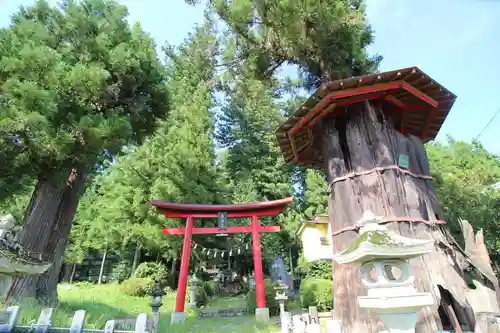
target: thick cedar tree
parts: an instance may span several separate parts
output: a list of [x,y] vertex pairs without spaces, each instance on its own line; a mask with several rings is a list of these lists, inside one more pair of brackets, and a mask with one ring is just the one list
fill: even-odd
[[47,273],[39,277],[18,277],[9,294],[10,298],[31,297],[50,302],[57,301],[57,282],[64,252],[77,206],[87,178],[104,160],[117,154],[124,145],[140,141],[153,130],[157,119],[165,117],[168,109],[168,97],[164,80],[163,68],[156,55],[154,41],[137,25],[130,27],[126,19],[127,9],[115,2],[106,0],[86,0],[77,2],[68,0],[53,8],[45,1],[38,1],[33,6],[21,9],[14,15],[10,27],[0,30],[0,104],[2,108],[0,119],[0,156],[5,156],[8,164],[2,163],[1,182],[11,193],[24,184],[35,181],[36,185],[24,217],[24,227],[20,235],[20,241],[27,250],[44,258],[53,260],[53,264]]

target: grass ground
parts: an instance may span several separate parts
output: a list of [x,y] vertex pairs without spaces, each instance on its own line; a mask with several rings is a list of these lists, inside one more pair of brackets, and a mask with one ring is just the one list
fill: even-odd
[[[80,310],[86,310],[85,328],[103,329],[107,320],[121,318],[132,318],[142,313],[150,314],[149,297],[145,298],[128,296],[121,293],[118,285],[112,284],[98,286],[91,284],[76,284],[72,285],[62,284],[59,288],[59,305],[54,311],[52,318],[52,326],[63,327],[69,327],[75,311]],[[198,320],[196,311],[187,310],[187,322],[183,325],[170,326],[170,316],[175,299],[175,293],[171,293],[164,296],[163,305],[160,310],[160,333],[182,333],[186,332],[199,333],[231,332],[248,333],[252,332],[259,333],[276,333],[280,331],[276,325],[261,325],[255,322],[252,315],[228,319],[214,320]],[[21,312],[20,324],[24,325],[36,322],[42,308],[27,305],[22,307]],[[216,300],[208,307],[237,307],[244,306],[244,300],[237,299],[222,299]]]
[[206,307],[208,308],[212,308],[216,309],[221,308],[244,308],[247,306],[246,301],[246,299],[242,297],[218,297],[211,301],[210,302]]

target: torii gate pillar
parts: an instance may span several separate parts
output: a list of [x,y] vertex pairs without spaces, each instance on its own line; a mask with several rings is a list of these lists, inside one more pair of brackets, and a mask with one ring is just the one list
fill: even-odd
[[[260,242],[260,232],[280,232],[280,226],[260,226],[258,218],[265,216],[275,216],[282,212],[294,199],[291,197],[280,200],[248,204],[219,205],[180,204],[157,201],[151,202],[166,218],[181,218],[186,220],[185,228],[166,228],[162,230],[165,235],[184,235],[180,272],[177,291],[175,308],[171,318],[171,323],[181,323],[185,321],[185,301],[189,267],[190,253],[193,234],[219,234],[252,233],[252,248],[254,259],[254,268],[256,284],[256,320],[261,321],[269,321],[269,310],[266,306]],[[219,213],[227,213],[227,219],[242,218],[251,218],[251,226],[241,227],[230,227],[222,229],[216,228],[195,228],[194,219],[216,219]]]

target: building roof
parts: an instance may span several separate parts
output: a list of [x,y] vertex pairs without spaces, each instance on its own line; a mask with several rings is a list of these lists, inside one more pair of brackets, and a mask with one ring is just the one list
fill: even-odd
[[306,226],[308,225],[329,224],[328,215],[318,215],[311,220],[307,220],[303,221],[302,222],[296,232],[296,235],[299,236],[303,231]]
[[281,125],[276,134],[280,147],[286,162],[302,165],[307,167],[323,169],[323,162],[320,147],[314,144],[318,138],[318,131],[314,131],[315,127],[319,120],[327,116],[334,117],[344,114],[347,106],[367,100],[379,100],[382,104],[382,109],[392,118],[396,128],[405,135],[410,134],[418,137],[424,142],[434,140],[457,97],[416,67],[411,67],[403,69],[387,72],[355,77],[333,81],[324,84],[286,121]]

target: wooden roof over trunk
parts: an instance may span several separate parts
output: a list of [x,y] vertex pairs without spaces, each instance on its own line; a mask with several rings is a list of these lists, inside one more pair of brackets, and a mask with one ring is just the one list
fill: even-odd
[[314,168],[322,168],[323,163],[319,145],[315,145],[320,135],[319,131],[315,131],[315,127],[324,117],[338,117],[348,111],[348,106],[368,100],[382,104],[382,109],[392,120],[397,130],[406,135],[410,134],[418,137],[424,142],[434,140],[456,99],[455,95],[428,76],[416,67],[411,67],[393,71],[343,79],[325,83],[277,130],[276,135],[282,152],[287,162]]

